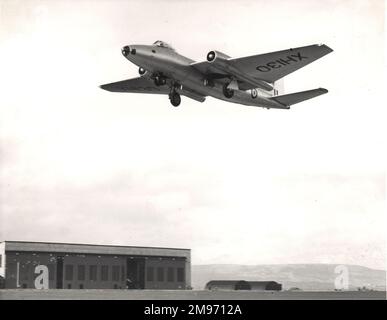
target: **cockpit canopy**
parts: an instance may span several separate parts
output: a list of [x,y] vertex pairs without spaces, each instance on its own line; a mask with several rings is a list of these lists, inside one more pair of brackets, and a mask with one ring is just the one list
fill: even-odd
[[158,40],[157,41],[153,43],[153,45],[158,47],[167,48],[172,50],[175,51],[174,48],[165,42]]

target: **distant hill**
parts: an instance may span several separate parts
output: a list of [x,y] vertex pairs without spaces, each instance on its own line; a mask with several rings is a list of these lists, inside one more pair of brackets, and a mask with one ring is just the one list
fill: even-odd
[[[213,264],[209,265],[192,265],[192,285],[194,289],[203,289],[208,281],[213,280],[271,280],[276,281],[282,284],[284,290],[292,288],[298,288],[304,290],[335,290],[334,283],[337,274],[334,272],[337,265],[329,264],[292,264],[286,265],[282,264],[274,265],[244,265],[222,264]],[[360,287],[377,290],[386,290],[386,271],[372,269],[365,267],[353,265],[347,265],[349,273],[349,288],[356,290]]]

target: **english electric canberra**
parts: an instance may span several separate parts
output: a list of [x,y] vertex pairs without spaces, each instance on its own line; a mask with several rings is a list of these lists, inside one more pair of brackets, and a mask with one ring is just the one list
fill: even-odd
[[282,94],[282,78],[333,51],[333,50],[324,44],[307,46],[280,51],[238,58],[233,58],[219,51],[211,51],[207,54],[206,61],[196,62],[179,54],[169,45],[162,41],[157,41],[152,45],[126,45],[121,50],[124,57],[139,67],[140,77],[102,85],[99,87],[105,90],[115,92],[147,93],[168,95],[171,103],[175,107],[180,105],[182,95],[203,103],[208,96],[239,104],[266,108],[289,109],[291,105],[310,99],[328,92],[325,88],[320,88],[289,94]]

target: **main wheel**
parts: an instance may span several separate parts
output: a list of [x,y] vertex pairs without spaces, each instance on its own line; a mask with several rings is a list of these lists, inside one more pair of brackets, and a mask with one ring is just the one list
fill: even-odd
[[171,104],[175,107],[179,106],[181,102],[181,98],[180,94],[176,93],[178,92],[175,92],[171,93],[169,97],[170,99]]
[[229,89],[228,87],[229,83],[227,83],[223,85],[223,93],[226,98],[232,98],[234,94],[234,90],[233,89]]

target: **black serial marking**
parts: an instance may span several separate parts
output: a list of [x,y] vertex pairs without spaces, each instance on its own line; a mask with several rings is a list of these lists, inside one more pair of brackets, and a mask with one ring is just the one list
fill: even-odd
[[286,66],[290,64],[296,63],[304,59],[308,59],[308,57],[304,56],[299,52],[296,54],[289,55],[285,58],[277,59],[277,60],[266,63],[268,64],[257,66],[256,69],[261,72],[267,72],[272,70],[273,69],[277,69],[283,67],[281,66]]

